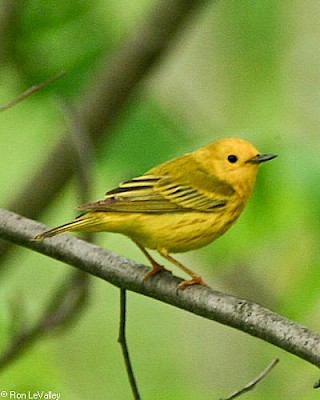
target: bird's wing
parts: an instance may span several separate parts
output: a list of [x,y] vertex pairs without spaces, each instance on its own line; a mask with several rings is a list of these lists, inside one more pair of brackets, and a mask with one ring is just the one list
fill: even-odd
[[187,183],[172,178],[168,175],[158,176],[146,174],[121,184],[116,188],[106,193],[106,197],[102,200],[96,202],[85,204],[79,207],[80,210],[91,210],[112,211],[138,213],[158,213],[171,212],[192,211],[194,210],[206,212],[212,212],[216,209],[225,205],[228,200],[228,196],[219,192],[208,192],[207,187],[203,188],[199,184]]

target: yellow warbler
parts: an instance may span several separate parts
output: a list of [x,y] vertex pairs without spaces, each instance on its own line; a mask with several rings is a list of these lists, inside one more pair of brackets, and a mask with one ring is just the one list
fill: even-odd
[[197,150],[154,167],[143,175],[122,183],[116,188],[106,193],[105,199],[82,205],[78,209],[87,212],[71,222],[48,231],[35,237],[35,240],[41,240],[68,231],[82,231],[91,232],[104,231],[124,234],[135,242],[151,263],[153,269],[145,275],[144,280],[165,269],[155,261],[145,249],[155,249],[162,256],[186,272],[192,278],[179,284],[180,289],[195,283],[206,285],[201,277],[172,257],[169,253],[184,252],[205,246],[226,232],[240,215],[253,189],[258,168],[261,163],[276,158],[275,154],[260,154],[250,143],[238,138],[227,138],[215,141]]

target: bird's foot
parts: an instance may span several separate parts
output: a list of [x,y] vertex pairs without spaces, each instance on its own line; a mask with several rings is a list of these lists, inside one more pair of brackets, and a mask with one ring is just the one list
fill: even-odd
[[191,276],[193,277],[189,280],[185,280],[181,282],[178,286],[178,288],[183,290],[184,289],[189,286],[197,284],[207,287],[210,287],[202,278],[200,275],[195,275],[197,274]]
[[152,269],[148,272],[145,274],[143,279],[146,280],[150,279],[151,277],[160,272],[163,271],[172,272],[170,271],[169,271],[163,266],[159,264],[154,262],[153,264],[152,262]]

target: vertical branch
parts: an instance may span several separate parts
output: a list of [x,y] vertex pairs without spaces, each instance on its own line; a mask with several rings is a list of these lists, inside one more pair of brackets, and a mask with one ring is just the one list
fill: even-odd
[[[15,360],[20,356],[44,335],[58,328],[65,327],[69,325],[82,311],[87,301],[89,293],[89,274],[80,270],[75,270],[70,274],[68,279],[64,278],[63,282],[56,287],[46,305],[45,310],[38,320],[31,326],[26,329],[21,328],[20,332],[15,335],[5,350],[0,355],[0,370]],[[88,197],[90,190],[89,165],[91,164],[92,153],[89,139],[79,123],[75,111],[68,107],[68,118],[71,143],[75,155],[78,160],[75,160],[77,181],[78,194],[82,203],[88,201]],[[32,87],[21,96],[21,100],[25,98],[24,94],[30,95],[34,91]],[[36,85],[36,90],[40,89],[44,84]],[[85,236],[87,240],[92,240],[92,235]],[[6,103],[11,107],[17,102]],[[46,80],[46,85],[50,82]]]
[[70,104],[59,99],[61,103],[64,116],[68,127],[68,131],[70,134],[71,144],[74,151],[75,158],[74,163],[75,175],[77,182],[77,191],[79,204],[83,204],[89,201],[91,194],[91,180],[92,176],[91,171],[93,160],[94,149],[93,144],[88,132],[82,124],[78,110]]
[[141,398],[139,393],[132,366],[130,359],[129,352],[126,339],[126,290],[121,288],[120,289],[120,318],[119,333],[118,342],[120,343],[122,351],[126,369],[127,374],[132,392],[135,400],[140,400]]

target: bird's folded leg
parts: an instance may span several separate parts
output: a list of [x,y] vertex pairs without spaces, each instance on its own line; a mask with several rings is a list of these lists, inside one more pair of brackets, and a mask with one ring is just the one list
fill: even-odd
[[208,287],[210,287],[209,285],[205,283],[201,276],[196,274],[191,270],[184,265],[168,254],[167,250],[162,248],[157,249],[157,250],[162,256],[181,269],[187,274],[192,277],[190,278],[192,279],[182,281],[178,286],[178,288],[183,289],[191,285],[198,284]]
[[147,280],[159,272],[164,271],[171,272],[167,270],[160,264],[156,262],[146,250],[146,249],[137,242],[134,241],[134,242],[140,249],[152,265],[152,269],[144,275],[144,280]]

